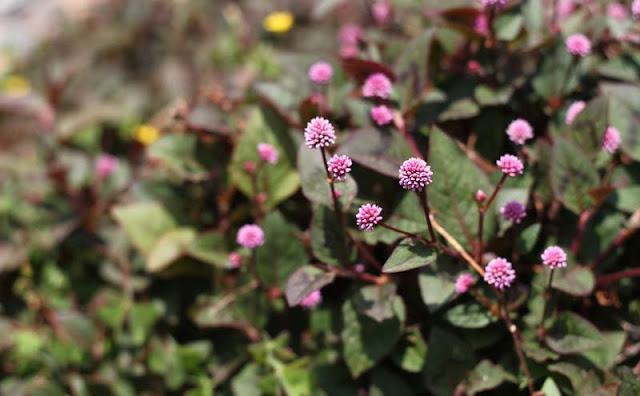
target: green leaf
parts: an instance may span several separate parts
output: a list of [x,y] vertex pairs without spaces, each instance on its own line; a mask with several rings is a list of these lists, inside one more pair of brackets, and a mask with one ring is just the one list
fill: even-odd
[[244,366],[231,382],[231,388],[235,396],[259,396],[263,395],[258,384],[260,377],[260,366],[256,363],[249,363]]
[[640,186],[634,185],[635,186],[624,187],[616,189],[608,198],[608,202],[610,202],[619,210],[628,213],[632,213],[640,207]]
[[152,273],[161,271],[169,266],[173,262],[185,254],[188,248],[196,240],[196,232],[190,228],[176,228],[165,233],[157,240],[147,255],[146,270]]
[[547,377],[543,385],[541,391],[545,393],[543,394],[546,396],[562,396],[562,394],[554,381],[552,377]]
[[576,314],[570,312],[566,312],[558,316],[549,330],[546,337],[546,344],[554,351],[563,354],[571,354],[583,352],[592,349],[600,347],[604,341],[602,335],[594,325]]
[[422,97],[426,92],[428,80],[429,66],[429,59],[431,52],[431,47],[436,29],[430,28],[417,35],[410,41],[403,46],[403,51],[398,55],[394,67],[394,71],[399,79],[394,85],[398,93],[400,104],[400,108],[404,111],[414,106]]
[[405,377],[394,373],[394,372],[387,370],[382,367],[378,367],[373,372],[371,376],[371,384],[369,394],[369,396],[383,396],[387,395],[402,396],[411,396],[415,395],[415,391],[405,382]]
[[311,245],[314,256],[323,263],[334,266],[347,265],[351,263],[355,258],[355,252],[354,247],[349,244],[343,227],[338,222],[335,212],[327,206],[321,205],[315,205],[313,208],[313,215],[311,225]]
[[176,222],[168,212],[159,204],[153,201],[143,202],[113,207],[112,215],[125,231],[132,244],[144,254],[148,254],[151,250],[156,242],[162,235],[176,226]]
[[508,85],[500,87],[494,88],[490,86],[486,85],[479,85],[475,88],[474,95],[476,100],[480,105],[485,106],[496,106],[506,104],[510,99],[515,89],[514,85]]
[[430,392],[436,395],[453,395],[456,388],[463,379],[466,373],[474,367],[475,359],[471,346],[460,338],[449,328],[443,328],[434,326],[428,338],[429,346],[426,357],[426,362],[424,370],[427,387]]
[[350,156],[354,162],[390,177],[394,178],[398,178],[398,170],[403,161],[412,156],[412,152],[404,139],[396,132],[370,127],[349,132],[347,137],[340,146],[340,152]]
[[96,329],[92,322],[86,317],[77,312],[71,311],[61,311],[56,314],[60,332],[59,334],[63,336],[66,341],[70,341],[80,346],[85,349],[90,349],[94,344],[97,337]]
[[496,18],[494,25],[495,30],[497,39],[507,41],[513,40],[517,37],[521,30],[523,25],[524,19],[522,15],[518,14],[504,14]]
[[466,302],[457,305],[449,310],[445,313],[445,319],[456,327],[478,329],[476,328],[482,328],[497,320],[485,307],[478,303],[474,302]]
[[[300,174],[302,191],[306,198],[315,204],[324,205],[333,208],[333,203],[331,190],[328,181],[320,150],[316,149],[309,149],[305,145],[301,145],[298,151],[298,169]],[[357,184],[351,175],[347,175],[347,178],[343,181],[335,183],[335,187],[341,194],[338,200],[343,212],[347,211],[357,193]],[[328,154],[327,159],[332,158]]]
[[553,288],[564,292],[571,295],[581,297],[590,295],[595,286],[595,277],[592,271],[588,267],[573,266],[569,269],[562,269],[556,270],[556,276],[552,284]]
[[554,196],[573,212],[579,214],[592,207],[593,201],[588,192],[599,185],[599,176],[591,160],[578,148],[574,144],[564,139],[560,138],[555,140],[552,154],[551,173],[550,181]]
[[190,256],[206,263],[214,265],[220,268],[223,268],[228,259],[228,253],[226,252],[224,235],[218,232],[209,232],[198,235],[190,245],[186,247],[186,253]]
[[427,345],[420,331],[419,326],[412,326],[407,329],[402,338],[393,351],[391,357],[396,364],[404,370],[413,373],[417,373],[421,371],[424,365],[427,351]]
[[262,226],[266,235],[264,245],[255,250],[256,270],[258,275],[264,284],[270,287],[278,287],[283,291],[286,287],[286,282],[290,275],[298,268],[309,263],[309,258],[304,247],[297,237],[295,228],[289,224],[287,222],[280,212],[275,211],[267,215]]
[[[390,215],[383,210],[382,215],[386,224],[399,229],[412,233],[424,233],[428,228],[424,215],[415,215],[423,212],[416,194],[408,191]],[[381,227],[375,227],[372,232],[364,232],[360,234],[366,242],[372,245],[379,243],[392,244],[403,236],[394,231]]]
[[396,285],[392,283],[386,283],[382,285],[371,285],[360,288],[353,298],[355,306],[358,312],[367,316],[377,322],[381,322],[394,317],[394,303],[396,299]]
[[405,318],[405,308],[400,297],[395,297],[393,304],[394,317],[379,323],[364,315],[358,314],[355,303],[352,299],[347,300],[342,307],[344,326],[341,336],[343,344],[343,356],[352,375],[355,379],[371,368],[381,359],[389,353],[401,335]]
[[512,374],[508,373],[500,366],[494,364],[488,360],[482,360],[467,376],[465,380],[466,393],[472,396],[477,393],[497,388],[500,385],[505,382],[510,382],[517,383],[516,379]]
[[640,381],[634,373],[631,368],[625,366],[617,368],[617,374],[620,380],[619,385],[616,396],[634,396],[640,394]]
[[246,196],[253,198],[255,194],[252,184],[251,177],[244,169],[245,162],[249,161],[258,162],[257,145],[262,142],[272,144],[280,153],[277,164],[261,164],[258,176],[258,187],[261,192],[268,192],[265,204],[266,209],[272,208],[296,192],[300,183],[300,179],[295,167],[295,150],[293,142],[289,135],[287,126],[284,122],[267,111],[254,108],[249,113],[246,126],[234,151],[229,169],[231,179]]
[[422,299],[430,312],[434,312],[455,297],[455,284],[457,277],[466,267],[461,263],[446,255],[439,255],[435,263],[427,267],[421,268],[418,280]]
[[636,161],[640,161],[640,136],[637,129],[640,122],[640,89],[637,84],[625,84],[603,83],[600,87],[602,94],[610,98],[608,119],[611,125],[615,127],[619,130],[621,139],[620,149]]
[[333,282],[335,275],[334,273],[324,271],[312,266],[304,266],[293,272],[287,281],[285,293],[289,306],[293,306],[297,305],[312,292],[321,288]]
[[131,333],[132,341],[135,345],[140,345],[144,343],[149,335],[151,330],[155,324],[165,312],[165,305],[159,300],[153,300],[155,301],[136,303],[132,306],[128,320]]
[[593,363],[594,365],[603,370],[610,369],[616,362],[616,360],[626,341],[626,334],[622,331],[615,332],[602,332],[603,342],[602,346],[584,352],[580,354]]
[[437,251],[432,247],[428,246],[419,240],[415,240],[407,237],[398,244],[383,266],[383,272],[388,273],[392,273],[405,271],[429,265],[437,259]]
[[480,110],[479,106],[470,98],[464,98],[453,102],[438,116],[438,120],[442,122],[446,121],[467,119],[472,118],[479,114]]
[[522,231],[518,236],[517,243],[518,251],[522,253],[526,254],[532,251],[538,239],[540,233],[541,227],[540,223],[536,223],[529,226]]
[[264,297],[261,293],[251,292],[245,293],[237,293],[233,299],[223,295],[208,296],[204,295],[198,296],[197,300],[190,310],[190,316],[197,326],[204,327],[234,327],[238,324],[249,324],[258,327],[262,326],[266,322],[267,307],[267,303]]
[[147,153],[150,159],[158,162],[164,166],[171,172],[175,174],[179,177],[194,181],[198,181],[206,179],[208,173],[205,167],[198,161],[196,156],[197,136],[184,134],[169,134],[162,137],[153,143],[148,149]]
[[[432,128],[430,134],[430,163],[434,176],[434,182],[427,187],[429,202],[436,215],[438,221],[467,251],[471,251],[471,244],[477,235],[478,211],[474,196],[475,192],[479,189],[489,192],[494,190],[486,175],[458,148],[454,141],[438,128]],[[489,240],[495,231],[495,222],[488,218],[484,225],[484,239]]]
[[284,367],[280,376],[280,380],[283,386],[286,395],[295,396],[302,396],[311,395],[313,386],[312,387],[313,378],[312,374],[309,370],[294,363]]

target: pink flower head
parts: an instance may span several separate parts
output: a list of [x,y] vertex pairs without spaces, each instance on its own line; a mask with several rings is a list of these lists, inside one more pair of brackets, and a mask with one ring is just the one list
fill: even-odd
[[362,92],[364,97],[378,97],[384,99],[388,98],[389,94],[390,94],[392,89],[392,85],[390,80],[385,74],[381,73],[375,73],[366,78],[362,88]]
[[615,128],[611,126],[608,126],[604,134],[603,140],[602,149],[612,154],[617,150],[621,142],[620,135],[619,131]]
[[315,307],[319,304],[320,304],[322,300],[322,296],[320,291],[319,290],[315,290],[305,297],[299,304],[301,306],[305,308],[310,309]]
[[241,227],[238,231],[236,240],[238,244],[244,247],[251,249],[255,248],[264,244],[264,233],[262,229],[257,225],[253,224],[248,224]]
[[357,46],[357,45],[363,36],[363,32],[361,27],[355,24],[344,24],[340,29],[338,38],[339,42],[342,46],[347,45],[353,45]]
[[631,8],[632,14],[633,14],[635,18],[640,18],[640,0],[634,0],[632,3]]
[[399,170],[399,183],[404,189],[418,191],[422,191],[424,187],[432,182],[432,177],[433,173],[430,166],[427,165],[426,161],[418,158],[412,157],[403,162]]
[[360,207],[356,216],[356,222],[360,230],[365,231],[373,231],[374,226],[378,224],[383,218],[381,215],[382,209],[380,206],[369,204],[365,204]]
[[455,285],[455,291],[459,294],[466,293],[470,287],[474,282],[474,281],[471,275],[467,273],[462,273],[457,279]]
[[353,44],[344,44],[340,46],[340,50],[339,52],[341,57],[346,58],[352,58],[357,56],[359,50],[357,45]]
[[524,144],[526,140],[533,138],[533,129],[527,121],[523,119],[516,119],[510,123],[506,131],[507,135],[509,136],[510,140],[517,144],[522,145]]
[[557,3],[556,10],[558,18],[563,19],[564,19],[572,14],[575,8],[575,5],[573,0],[559,0]]
[[473,27],[476,32],[481,35],[486,36],[489,34],[489,22],[487,16],[483,13],[479,13],[476,17],[474,23],[474,27]]
[[566,126],[572,124],[575,118],[585,109],[586,105],[587,104],[583,101],[576,101],[571,104],[568,109],[566,113],[565,122]]
[[519,158],[510,154],[506,154],[501,156],[499,160],[495,163],[501,168],[501,171],[505,174],[514,177],[519,174],[523,173],[524,166]]
[[245,161],[243,165],[243,169],[248,173],[252,173],[256,170],[256,166],[255,162],[248,160],[249,161]]
[[96,159],[95,164],[95,168],[97,175],[101,178],[105,178],[112,174],[116,169],[118,165],[118,160],[116,157],[106,154],[100,154]]
[[469,60],[467,63],[467,71],[472,75],[480,75],[483,73],[483,69],[481,64],[478,61],[474,60]]
[[475,200],[480,203],[484,201],[487,197],[486,193],[481,189],[478,189],[475,194]]
[[505,220],[513,222],[519,224],[524,217],[526,217],[526,209],[524,205],[516,201],[510,201],[503,206],[500,210],[500,212]]
[[391,16],[392,11],[392,7],[391,3],[386,0],[376,1],[372,6],[372,14],[374,19],[378,24],[382,25],[386,24],[389,20]]
[[237,252],[233,252],[229,254],[225,268],[229,269],[236,269],[240,266],[242,259],[241,255]]
[[353,265],[353,271],[355,271],[357,273],[364,273],[365,271],[365,265],[361,263],[360,263]]
[[484,280],[489,284],[501,290],[502,290],[506,287],[510,287],[512,282],[516,279],[516,274],[512,267],[512,264],[504,258],[499,257],[490,261],[485,268]]
[[618,3],[612,3],[607,6],[607,15],[612,18],[614,19],[621,20],[627,19],[629,17],[629,13],[626,6],[624,4]]
[[485,7],[488,6],[502,6],[506,4],[507,2],[507,0],[482,0],[482,2]]
[[344,155],[335,155],[327,162],[328,170],[333,175],[334,180],[339,181],[344,180],[349,172],[351,171],[352,161],[348,156]]
[[305,129],[304,136],[305,134],[305,143],[308,148],[320,148],[327,147],[335,143],[336,137],[334,128],[330,122],[324,118],[320,117],[316,117],[309,121]]
[[333,73],[332,66],[328,63],[323,61],[319,61],[311,65],[308,71],[308,76],[311,81],[318,84],[325,84],[329,83],[332,77]]
[[279,156],[278,152],[276,148],[270,144],[266,143],[259,143],[257,146],[257,150],[260,158],[265,161],[269,163],[274,164],[278,161]]
[[588,55],[591,51],[591,43],[589,39],[585,35],[581,34],[573,34],[566,39],[566,47],[568,51],[573,55],[579,56],[583,56]]
[[372,118],[378,126],[382,126],[388,124],[392,121],[393,117],[392,111],[388,107],[384,105],[380,105],[372,107],[370,113]]
[[544,251],[541,256],[544,265],[548,266],[554,269],[557,268],[566,267],[567,263],[567,256],[563,249],[557,246],[548,246]]

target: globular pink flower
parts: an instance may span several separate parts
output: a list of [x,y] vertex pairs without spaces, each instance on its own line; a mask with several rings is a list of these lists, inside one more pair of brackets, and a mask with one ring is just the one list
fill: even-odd
[[478,189],[475,194],[475,198],[477,202],[483,202],[487,197],[486,193],[481,189]]
[[512,283],[516,278],[516,274],[512,267],[512,264],[504,258],[499,257],[490,261],[485,268],[484,280],[489,284],[501,290],[510,287]]
[[365,265],[361,263],[360,263],[353,265],[353,271],[357,273],[364,273],[365,271]]
[[501,168],[501,171],[505,174],[514,177],[519,174],[523,173],[524,166],[519,158],[510,154],[506,154],[501,156],[499,160],[495,163]]
[[392,111],[388,107],[384,105],[380,105],[372,107],[370,113],[372,118],[378,126],[382,126],[388,124],[392,121],[393,117]]
[[524,144],[526,140],[533,138],[533,129],[527,121],[523,119],[516,119],[510,123],[506,131],[507,135],[509,136],[510,140],[517,144],[522,145]]
[[573,55],[580,56],[584,56],[588,55],[591,51],[591,43],[589,39],[585,35],[581,34],[574,34],[569,36],[566,40],[566,47],[569,52]]
[[575,8],[575,4],[573,0],[559,0],[557,3],[556,10],[558,18],[563,19],[564,19],[572,14]]
[[373,231],[374,226],[378,224],[383,218],[381,215],[382,209],[380,206],[369,204],[365,204],[360,207],[356,216],[356,222],[360,230],[365,231]]
[[566,267],[567,263],[567,256],[564,250],[557,246],[548,246],[544,251],[541,256],[544,265],[548,266],[554,269],[557,268]]
[[322,300],[322,296],[320,291],[319,290],[315,290],[305,297],[299,304],[301,306],[305,308],[310,309],[315,307],[319,304],[320,304]]
[[236,240],[238,244],[244,247],[251,249],[258,247],[263,245],[265,240],[263,230],[258,225],[252,224],[248,224],[241,227],[238,231]]
[[304,136],[305,134],[305,144],[310,148],[320,148],[327,147],[335,143],[336,137],[335,131],[333,126],[327,119],[320,117],[316,117],[309,121],[305,129]]
[[485,7],[488,6],[502,6],[506,4],[507,2],[507,0],[482,0],[482,2]]
[[486,36],[489,34],[489,22],[487,16],[483,13],[479,13],[476,17],[474,21],[474,29],[477,33],[481,35]]
[[344,58],[353,58],[357,56],[358,54],[359,49],[357,45],[351,44],[344,44],[340,46],[340,56]]
[[279,156],[278,152],[276,148],[270,144],[262,142],[257,145],[257,151],[261,159],[269,163],[273,164],[277,163]]
[[340,28],[338,38],[340,45],[357,45],[363,36],[363,31],[361,27],[355,24],[345,24]]
[[311,81],[318,84],[325,84],[329,83],[333,75],[333,71],[332,66],[328,63],[323,61],[319,61],[311,65],[308,71],[308,76]]
[[352,161],[348,156],[344,155],[335,155],[327,162],[328,170],[333,175],[334,180],[339,181],[344,180],[349,172],[351,171]]
[[565,122],[566,126],[572,124],[575,118],[585,109],[586,105],[587,104],[583,101],[576,101],[571,104],[568,109],[566,113]]
[[612,154],[619,148],[621,140],[619,131],[615,127],[609,126],[605,131],[603,138],[602,149]]
[[385,74],[381,73],[375,73],[366,78],[362,88],[362,92],[364,97],[377,97],[387,99],[392,89],[392,84],[389,78]]
[[626,6],[624,4],[618,3],[612,3],[607,6],[607,15],[612,18],[614,19],[621,20],[627,19],[629,17],[629,13]]
[[426,161],[418,158],[412,157],[403,162],[399,170],[399,183],[404,189],[418,191],[422,191],[424,187],[432,182],[432,177],[433,173],[430,166],[427,165]]
[[385,0],[375,2],[372,6],[372,14],[374,19],[378,24],[382,25],[386,24],[389,20],[391,16],[392,11],[392,7],[391,3]]
[[470,287],[474,282],[474,281],[471,275],[467,273],[462,273],[457,279],[455,285],[455,291],[459,294],[466,293]]
[[105,178],[109,176],[117,169],[118,163],[118,159],[112,155],[106,154],[100,154],[96,159],[95,164],[95,168],[97,175],[101,178]]
[[524,205],[519,202],[515,201],[510,201],[503,206],[500,210],[500,212],[505,220],[513,222],[519,224],[522,219],[526,217],[526,209]]
[[640,18],[640,0],[634,0],[632,3],[631,8],[632,14],[633,14],[635,18]]
[[227,260],[226,267],[228,269],[236,269],[241,265],[242,259],[241,255],[237,252],[234,252],[230,253]]

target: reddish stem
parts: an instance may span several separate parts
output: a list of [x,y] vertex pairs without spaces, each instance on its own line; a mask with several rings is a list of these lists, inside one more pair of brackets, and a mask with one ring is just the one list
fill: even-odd
[[578,226],[577,234],[572,241],[571,248],[572,254],[576,255],[579,251],[580,246],[586,225],[592,214],[593,214],[593,210],[587,210],[580,215]]
[[596,277],[596,286],[603,286],[621,279],[640,276],[640,268],[632,268],[634,269],[629,269],[600,276]]
[[478,208],[479,214],[478,227],[477,238],[477,242],[475,248],[475,260],[479,263],[481,260],[483,248],[483,235],[484,217],[487,211],[496,197],[498,192],[502,187],[508,175],[507,174],[503,174],[499,182],[496,186],[492,194],[486,203]]
[[407,232],[386,224],[384,223],[379,223],[378,225],[382,227],[390,230],[404,235],[411,238],[416,238],[424,242],[429,245],[433,245],[435,243],[433,242],[428,240],[422,236],[417,234]]
[[614,251],[618,248],[628,239],[637,232],[639,228],[634,228],[630,229],[626,228],[621,230],[619,234],[609,247],[606,249],[591,262],[588,266],[589,268],[594,269],[603,261]]

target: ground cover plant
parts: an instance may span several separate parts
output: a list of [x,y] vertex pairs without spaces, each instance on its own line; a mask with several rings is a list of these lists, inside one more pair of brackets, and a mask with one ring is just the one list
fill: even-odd
[[0,304],[0,394],[15,395],[494,395],[640,395],[640,246],[640,1],[556,0],[432,0],[311,1],[97,0],[85,2],[52,2],[62,14],[47,13],[52,33],[44,36],[30,24],[43,9],[19,2],[0,10],[0,19],[20,20],[26,35],[5,43],[0,56]]

